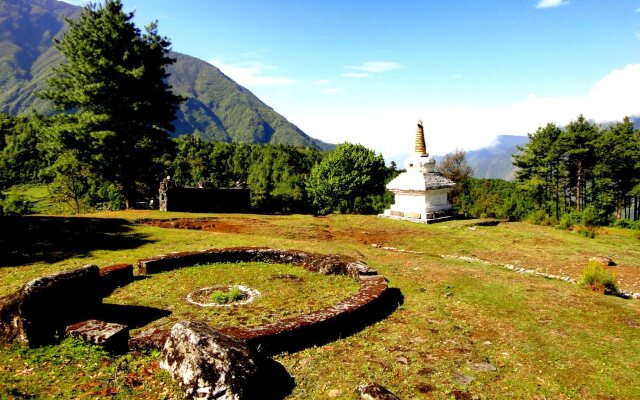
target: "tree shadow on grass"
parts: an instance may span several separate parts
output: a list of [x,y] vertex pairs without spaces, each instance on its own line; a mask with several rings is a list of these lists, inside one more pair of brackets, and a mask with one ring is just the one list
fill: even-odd
[[132,223],[124,219],[112,219],[77,217],[53,217],[25,216],[23,217],[0,217],[0,267],[7,267],[36,262],[55,262],[74,257],[88,257],[93,250],[116,250],[133,249],[153,241],[138,233],[132,233]]
[[136,305],[120,305],[107,303],[103,303],[100,307],[97,314],[97,318],[106,321],[126,325],[132,329],[140,328],[149,324],[157,320],[171,315],[171,311],[152,307]]

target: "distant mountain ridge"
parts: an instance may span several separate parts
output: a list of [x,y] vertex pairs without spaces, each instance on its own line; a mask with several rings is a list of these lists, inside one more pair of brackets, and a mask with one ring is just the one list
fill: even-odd
[[514,180],[517,168],[512,163],[512,155],[518,151],[516,146],[523,146],[529,142],[528,136],[503,135],[499,135],[494,142],[490,146],[483,148],[466,152],[466,158],[469,164],[474,170],[473,176],[477,178],[496,178],[508,180]]
[[[512,163],[512,156],[518,152],[517,146],[525,146],[529,141],[528,136],[505,135],[498,135],[496,139],[490,146],[483,148],[466,152],[466,158],[468,162],[474,170],[474,177],[479,178],[496,178],[508,180],[514,180],[517,169]],[[636,129],[640,129],[640,116],[629,117]],[[621,121],[607,121],[598,123],[602,126],[607,126]]]
[[[222,73],[218,68],[199,59],[181,53],[171,52],[176,61],[169,69],[171,75],[168,81],[176,93],[188,98],[181,106],[175,122],[176,135],[196,133],[206,140],[232,142],[286,144],[323,149],[331,149],[332,145],[310,137],[247,90]],[[51,104],[34,94],[45,87],[46,79],[51,73],[53,67],[62,61],[62,56],[53,45],[53,37],[59,37],[65,28],[64,18],[78,18],[82,8],[54,0],[0,0],[0,112],[16,115],[33,110],[45,113],[51,112]]]

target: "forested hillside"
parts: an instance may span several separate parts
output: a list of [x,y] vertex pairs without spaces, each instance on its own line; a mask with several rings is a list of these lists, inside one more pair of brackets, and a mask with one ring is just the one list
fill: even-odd
[[[237,84],[215,67],[199,59],[172,51],[171,56],[177,60],[170,70],[169,84],[173,86],[176,93],[186,97],[187,101],[182,104],[177,119],[175,136],[197,133],[206,140],[215,140],[228,142],[288,144],[323,149],[327,149],[333,146],[312,138],[261,101],[247,89]],[[37,97],[36,93],[43,89],[47,77],[62,58],[53,45],[53,38],[58,37],[65,28],[64,17],[74,18],[78,16],[81,8],[53,0],[1,0],[0,5],[0,111],[14,116],[34,110],[43,113],[51,113],[51,103]]]

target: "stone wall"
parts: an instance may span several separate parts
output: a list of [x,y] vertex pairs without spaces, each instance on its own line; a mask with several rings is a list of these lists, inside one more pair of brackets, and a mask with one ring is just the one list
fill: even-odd
[[17,339],[30,346],[35,346],[53,342],[55,338],[64,335],[65,328],[68,324],[93,317],[102,301],[100,278],[98,266],[90,265],[75,270],[67,271],[34,279],[13,294],[0,298],[0,335],[8,339]]
[[160,205],[162,211],[203,212],[245,212],[249,210],[250,206],[250,190],[242,188],[180,188],[175,187],[166,189],[166,194],[162,195]]

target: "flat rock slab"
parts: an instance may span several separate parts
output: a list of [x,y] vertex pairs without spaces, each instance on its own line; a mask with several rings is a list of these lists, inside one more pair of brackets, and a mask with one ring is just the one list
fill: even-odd
[[459,372],[455,372],[453,375],[453,378],[455,382],[461,385],[466,386],[468,385],[475,380],[475,378],[471,376],[463,374]]
[[65,333],[66,336],[73,337],[83,340],[88,343],[95,345],[101,346],[113,351],[122,351],[128,348],[127,344],[129,337],[129,328],[125,325],[96,320],[83,321],[67,326]]
[[484,361],[485,362],[475,363],[470,366],[473,370],[481,372],[492,372],[498,370],[495,366],[488,362]]

